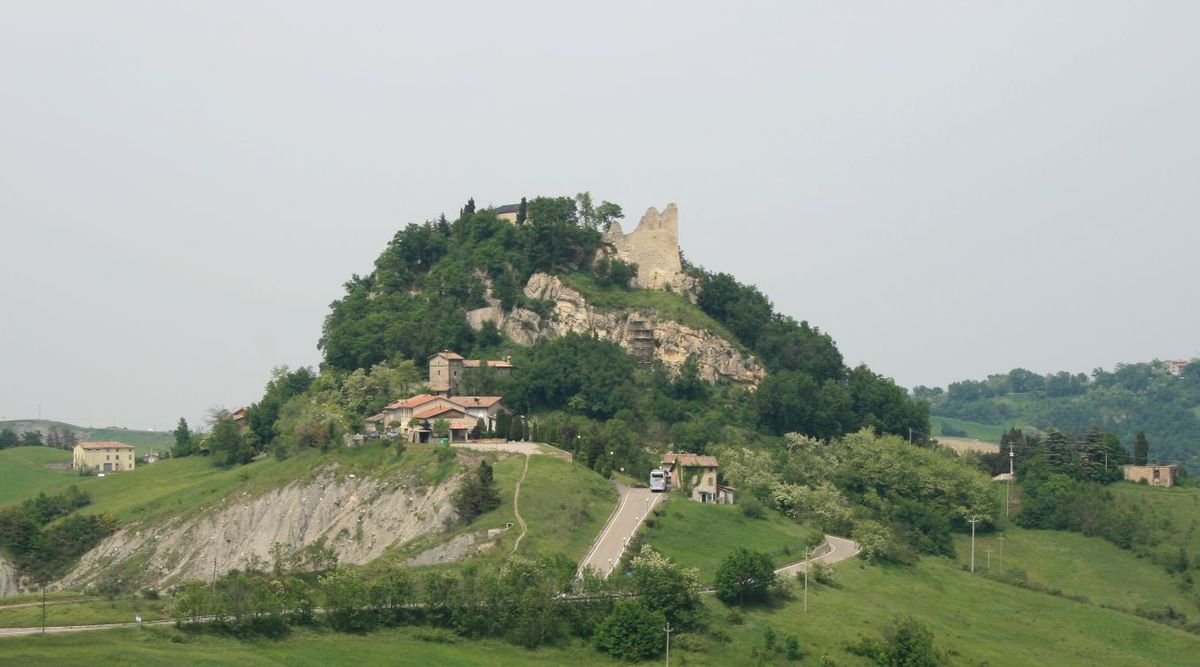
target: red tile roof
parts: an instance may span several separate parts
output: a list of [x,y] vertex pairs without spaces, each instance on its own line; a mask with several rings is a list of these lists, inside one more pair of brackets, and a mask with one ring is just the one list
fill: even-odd
[[450,412],[454,412],[459,413],[460,416],[465,416],[462,410],[447,406],[436,406],[415,414],[414,413],[413,418],[418,419],[428,419]]
[[[504,360],[488,360],[486,362],[488,367],[493,368],[500,368],[509,369],[513,368],[512,364],[508,361]],[[481,367],[482,361],[480,360],[464,360],[463,363],[464,368],[477,368]]]
[[115,441],[83,441],[78,443],[78,446],[86,450],[103,449],[110,449],[114,448],[121,449],[134,449],[134,446]]
[[403,408],[413,408],[418,407],[438,398],[438,397],[426,394],[421,394],[410,398],[396,401],[386,406],[384,410],[393,410]]
[[464,358],[456,352],[448,351],[442,351],[431,356],[430,359],[440,356],[444,357],[450,360],[461,360]]
[[451,399],[456,404],[466,407],[490,407],[501,401],[503,397],[497,396],[456,396]]
[[385,420],[385,413],[381,412],[369,417],[364,421],[369,422],[377,422]]
[[476,422],[472,420],[450,420],[450,428],[453,430],[471,430],[476,424]]

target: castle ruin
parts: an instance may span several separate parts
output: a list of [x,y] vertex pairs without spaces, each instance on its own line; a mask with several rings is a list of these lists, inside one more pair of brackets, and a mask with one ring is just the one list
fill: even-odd
[[686,277],[683,273],[678,242],[678,216],[676,204],[670,202],[661,213],[651,206],[642,217],[637,227],[628,234],[624,233],[618,222],[614,221],[604,235],[603,240],[614,248],[620,260],[638,264],[637,287],[649,289],[680,288],[684,286]]

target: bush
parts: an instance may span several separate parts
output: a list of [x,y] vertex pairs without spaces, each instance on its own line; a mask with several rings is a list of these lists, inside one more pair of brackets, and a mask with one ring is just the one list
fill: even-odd
[[882,640],[864,637],[859,642],[846,646],[849,652],[870,659],[882,667],[898,666],[911,667],[936,667],[945,663],[934,647],[934,635],[928,628],[910,616],[898,616],[893,622],[882,630]]
[[769,590],[775,579],[773,562],[768,554],[752,551],[739,547],[722,560],[715,574],[714,583],[718,598],[727,604],[743,604],[747,601],[764,601],[768,596]]
[[614,610],[600,625],[593,640],[597,649],[614,657],[632,662],[644,660],[657,656],[662,652],[664,639],[663,630],[666,625],[666,617],[660,612],[653,612],[645,608],[639,601],[625,600],[619,602]]
[[763,519],[765,516],[765,506],[759,499],[752,495],[747,494],[742,500],[739,506],[742,514],[748,518],[755,519]]

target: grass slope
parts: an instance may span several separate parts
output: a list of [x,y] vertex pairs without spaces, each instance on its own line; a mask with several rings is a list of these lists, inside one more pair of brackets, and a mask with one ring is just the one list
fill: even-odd
[[77,484],[85,480],[70,470],[51,470],[46,464],[67,462],[71,461],[71,453],[47,447],[17,447],[0,451],[0,506],[17,502],[36,495],[41,491],[51,493],[65,488],[73,483]]
[[803,559],[804,548],[814,546],[821,538],[807,527],[768,509],[764,519],[752,519],[744,516],[738,506],[707,504],[692,501],[678,493],[672,495],[669,502],[660,507],[660,515],[655,518],[654,525],[645,529],[644,541],[682,565],[700,568],[702,584],[709,585],[721,560],[735,545],[771,554],[777,567]]
[[1200,488],[1190,487],[1162,488],[1128,482],[1121,482],[1109,486],[1119,502],[1151,507],[1162,514],[1169,523],[1165,530],[1160,531],[1161,544],[1146,547],[1145,551],[1165,553],[1183,548],[1191,559],[1200,559]]
[[[1012,527],[1005,531],[1003,571],[1015,574],[1023,573],[1029,582],[1039,586],[1061,590],[1065,594],[1085,597],[1094,604],[1113,606],[1132,611],[1140,607],[1161,609],[1169,605],[1191,616],[1197,612],[1196,600],[1191,594],[1181,591],[1179,578],[1170,576],[1163,567],[1120,548],[1098,537],[1088,537],[1078,533],[1042,530],[1030,530]],[[976,541],[976,567],[979,572],[988,572],[987,548],[991,549],[990,572],[1001,574],[999,534],[980,534]],[[956,535],[955,544],[960,564],[968,565],[970,556],[970,535]]]
[[[706,598],[711,626],[726,631],[731,641],[723,643],[703,634],[691,637],[697,651],[685,651],[678,642],[671,653],[676,664],[719,665],[744,663],[753,649],[761,650],[764,627],[796,635],[807,655],[802,664],[818,664],[825,655],[838,665],[863,665],[868,663],[846,651],[846,645],[864,635],[877,636],[880,628],[899,613],[909,613],[934,631],[938,648],[950,651],[952,664],[1027,665],[1153,665],[1186,664],[1200,653],[1200,637],[1119,612],[1010,586],[963,572],[957,564],[944,559],[926,559],[914,567],[872,567],[853,560],[838,566],[838,588],[812,587],[807,614],[798,598],[783,606],[746,608],[740,626],[725,622],[726,608],[713,598]],[[17,665],[168,664],[237,665],[339,665],[372,664],[507,665],[536,664],[610,665],[617,664],[579,644],[529,651],[496,641],[443,640],[447,635],[419,627],[357,636],[298,630],[289,640],[244,642],[210,637],[188,637],[171,628],[144,629],[0,639],[0,663]],[[660,658],[644,664],[662,664]]]
[[[518,554],[534,558],[561,553],[574,561],[580,560],[616,505],[618,497],[611,483],[584,466],[549,457],[531,456],[526,478],[521,487],[520,512],[528,526],[528,533],[519,545]],[[403,546],[389,557],[403,560],[464,533],[504,527],[510,522],[514,526],[502,534],[495,547],[475,558],[448,565],[456,568],[465,563],[500,563],[511,553],[520,531],[513,509],[513,490],[525,464],[524,455],[508,455],[494,464],[494,475],[501,498],[501,506],[448,533],[428,536]]]
[[942,426],[946,425],[967,433],[965,437],[995,444],[999,444],[1002,435],[1009,429],[1003,426],[979,423],[947,417],[931,415],[930,419],[932,435],[936,437],[943,435]]
[[134,430],[118,427],[108,427],[102,428],[82,427],[67,423],[48,420],[9,420],[0,422],[0,429],[8,428],[20,433],[32,430],[41,431],[44,435],[52,426],[59,430],[69,430],[75,432],[81,440],[110,440],[135,446],[137,455],[142,456],[154,450],[162,451],[170,448],[174,442],[173,433],[165,431]]

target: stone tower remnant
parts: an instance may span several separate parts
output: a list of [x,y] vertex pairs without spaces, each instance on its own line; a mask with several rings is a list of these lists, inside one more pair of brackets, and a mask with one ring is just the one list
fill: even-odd
[[602,239],[614,248],[619,259],[638,264],[637,287],[651,289],[661,289],[668,286],[679,289],[686,281],[682,269],[678,240],[678,214],[676,205],[670,202],[661,213],[651,206],[642,217],[637,227],[628,234],[624,233],[618,222],[614,221]]

